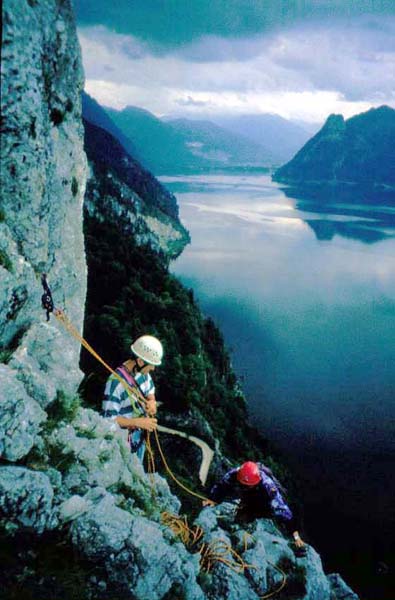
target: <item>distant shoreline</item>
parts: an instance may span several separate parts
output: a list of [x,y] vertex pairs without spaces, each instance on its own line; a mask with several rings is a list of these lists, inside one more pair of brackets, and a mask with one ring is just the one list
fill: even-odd
[[303,187],[308,189],[311,188],[321,191],[327,189],[349,189],[353,191],[359,187],[366,189],[364,190],[381,191],[395,191],[395,186],[382,182],[349,181],[335,180],[303,180],[284,178],[276,178],[275,173],[272,177],[272,181],[284,185],[292,186],[296,188]]

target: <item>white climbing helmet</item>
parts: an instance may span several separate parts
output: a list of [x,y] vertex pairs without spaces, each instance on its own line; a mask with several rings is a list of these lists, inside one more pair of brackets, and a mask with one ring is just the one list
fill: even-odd
[[134,355],[140,358],[149,364],[157,366],[161,364],[162,359],[163,355],[163,348],[161,342],[156,338],[150,335],[144,335],[133,341],[135,342],[131,345],[131,349]]

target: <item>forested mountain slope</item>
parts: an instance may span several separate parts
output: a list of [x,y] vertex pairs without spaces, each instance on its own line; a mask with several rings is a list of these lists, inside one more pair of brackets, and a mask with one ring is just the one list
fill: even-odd
[[340,115],[331,115],[321,130],[303,146],[294,158],[275,172],[273,179],[282,183],[301,184],[318,182],[329,183],[362,183],[368,185],[380,185],[395,186],[395,110],[387,106],[381,106],[346,120]]

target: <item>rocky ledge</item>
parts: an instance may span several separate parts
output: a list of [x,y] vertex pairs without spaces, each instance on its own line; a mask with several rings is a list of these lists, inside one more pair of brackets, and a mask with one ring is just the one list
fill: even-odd
[[312,547],[308,547],[306,558],[296,558],[290,543],[270,519],[259,519],[248,525],[237,524],[234,517],[235,505],[225,503],[216,507],[203,509],[190,528],[200,527],[203,535],[198,541],[182,540],[163,520],[164,513],[178,515],[181,503],[170,491],[166,480],[157,474],[147,476],[136,458],[131,455],[123,433],[92,410],[81,408],[63,398],[62,406],[67,417],[48,420],[40,440],[25,458],[25,466],[3,466],[0,470],[0,527],[10,536],[18,532],[38,536],[54,530],[62,531],[62,539],[74,548],[81,560],[89,561],[91,574],[99,584],[96,588],[90,584],[92,598],[104,598],[101,589],[134,600],[173,598],[225,600],[257,600],[261,595],[282,589],[280,597],[307,600],[356,600],[357,596],[348,588],[339,575],[325,575],[319,555]]

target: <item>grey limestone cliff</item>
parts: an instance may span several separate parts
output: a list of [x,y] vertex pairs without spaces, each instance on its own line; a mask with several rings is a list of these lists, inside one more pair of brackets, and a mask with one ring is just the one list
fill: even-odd
[[65,307],[77,328],[82,326],[86,287],[86,270],[82,229],[82,208],[87,172],[87,163],[83,147],[80,96],[83,80],[80,55],[70,3],[58,0],[35,1],[7,0],[3,6],[2,90],[2,140],[0,238],[0,330],[2,366],[0,380],[3,401],[1,410],[9,415],[1,419],[1,424],[7,423],[7,430],[0,432],[0,438],[9,438],[2,449],[6,458],[14,459],[14,436],[21,436],[20,423],[25,423],[21,416],[29,411],[29,432],[20,446],[26,454],[32,446],[38,423],[45,417],[38,405],[43,408],[53,401],[59,389],[73,393],[81,377],[78,365],[79,346],[73,339],[52,322],[46,323],[41,306],[41,274],[45,271],[52,286],[55,301]]

